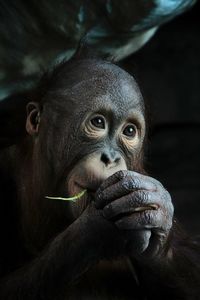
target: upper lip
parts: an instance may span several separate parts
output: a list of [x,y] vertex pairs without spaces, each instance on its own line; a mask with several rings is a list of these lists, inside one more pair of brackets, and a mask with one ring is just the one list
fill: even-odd
[[77,182],[74,183],[83,190],[86,190],[90,192],[95,193],[100,185],[102,183],[99,181],[94,181],[89,183],[83,184],[81,184]]

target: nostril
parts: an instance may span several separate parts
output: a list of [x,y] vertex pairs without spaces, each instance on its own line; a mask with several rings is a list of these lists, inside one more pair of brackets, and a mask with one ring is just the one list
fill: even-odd
[[101,157],[101,161],[106,165],[107,165],[111,163],[111,161],[107,154],[103,153],[102,153]]
[[120,157],[116,157],[114,161],[115,163],[119,163],[121,159]]
[[101,154],[101,160],[107,167],[110,164],[115,164],[119,163],[120,159],[121,159],[120,156],[115,153],[115,154],[112,153],[108,154],[104,152],[104,153]]

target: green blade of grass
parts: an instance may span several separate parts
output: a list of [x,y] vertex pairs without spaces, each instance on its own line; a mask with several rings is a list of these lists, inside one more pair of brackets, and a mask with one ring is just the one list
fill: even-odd
[[56,200],[69,201],[75,202],[84,195],[87,191],[88,190],[84,190],[74,196],[72,197],[65,198],[63,197],[59,197],[45,196],[45,198],[50,199]]

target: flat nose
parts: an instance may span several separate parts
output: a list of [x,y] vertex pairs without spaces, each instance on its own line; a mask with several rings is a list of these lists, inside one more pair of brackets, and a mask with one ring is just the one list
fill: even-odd
[[120,162],[121,158],[120,154],[118,152],[113,150],[114,151],[105,151],[102,153],[100,158],[102,162],[106,165],[106,167],[118,164]]

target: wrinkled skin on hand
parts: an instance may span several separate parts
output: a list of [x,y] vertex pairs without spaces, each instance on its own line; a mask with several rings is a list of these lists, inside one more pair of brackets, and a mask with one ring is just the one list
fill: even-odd
[[124,231],[124,235],[127,240],[127,248],[131,255],[137,256],[142,254],[148,257],[157,257],[162,254],[166,244],[172,224],[173,214],[174,210],[170,195],[164,188],[160,182],[153,178],[131,171],[119,171],[104,181],[97,191],[95,202],[96,208],[103,210],[103,214],[106,219],[113,221],[120,230]]

